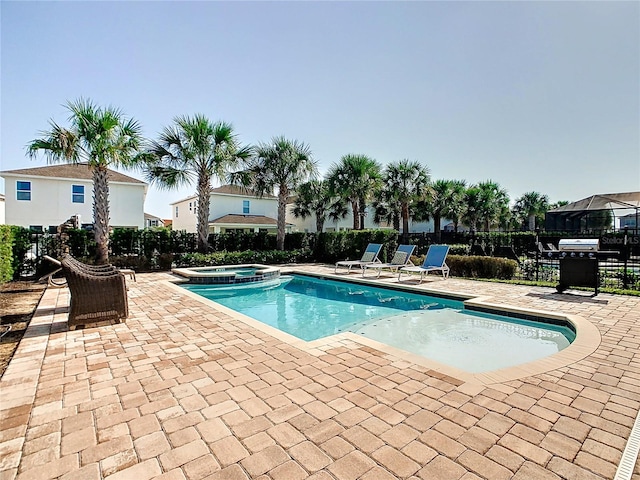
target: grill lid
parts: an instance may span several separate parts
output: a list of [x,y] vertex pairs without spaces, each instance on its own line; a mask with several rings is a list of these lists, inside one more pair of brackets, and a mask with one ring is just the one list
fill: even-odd
[[588,252],[590,251],[595,252],[599,250],[599,239],[561,239],[559,242],[558,249],[559,251],[572,252]]

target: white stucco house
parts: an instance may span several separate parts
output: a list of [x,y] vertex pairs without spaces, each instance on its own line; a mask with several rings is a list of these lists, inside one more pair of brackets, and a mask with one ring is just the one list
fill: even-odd
[[[87,164],[61,164],[0,172],[0,176],[5,179],[5,220],[7,224],[30,227],[36,230],[45,231],[55,228],[73,216],[78,215],[82,226],[93,225],[93,178]],[[110,227],[119,228],[145,228],[144,205],[148,185],[144,182],[109,169],[109,183]]]
[[[271,233],[277,233],[277,197],[269,195],[259,197],[247,190],[240,187],[227,185],[212,189],[210,198],[209,225],[209,233],[222,233],[235,231],[252,232],[265,231]],[[195,233],[197,229],[197,196],[194,195],[171,204],[172,218],[172,229]],[[295,217],[292,212],[294,204],[290,202],[287,206],[286,223],[286,232],[316,232],[315,215],[304,219]],[[327,220],[324,225],[324,232],[348,230],[352,229],[353,225],[352,215],[349,211],[346,217],[337,221]],[[367,208],[365,219],[365,228],[369,229],[386,228],[393,228],[389,225],[374,224],[373,219],[373,212],[372,208]],[[426,232],[433,231],[433,222],[410,222],[411,232]]]
[[[210,196],[209,211],[209,233],[244,232],[262,232],[277,233],[277,198],[269,195],[259,197],[247,190],[240,187],[229,185],[224,185],[213,189]],[[197,229],[197,218],[198,198],[194,195],[178,201],[171,204],[172,216],[172,230],[182,230],[195,233]],[[294,226],[288,222],[286,231],[291,232]]]

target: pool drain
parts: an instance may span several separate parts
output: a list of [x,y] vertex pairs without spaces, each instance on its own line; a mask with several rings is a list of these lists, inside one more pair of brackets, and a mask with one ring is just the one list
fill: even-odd
[[636,417],[632,430],[630,434],[615,476],[613,480],[631,480],[640,449],[640,410]]

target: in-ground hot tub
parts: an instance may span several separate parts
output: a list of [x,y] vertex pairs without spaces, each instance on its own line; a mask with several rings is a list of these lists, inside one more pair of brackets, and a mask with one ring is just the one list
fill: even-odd
[[171,270],[175,274],[187,278],[190,283],[201,284],[219,284],[224,285],[266,281],[276,279],[280,277],[280,270],[279,268],[258,264],[246,264],[242,265],[228,265],[205,267],[183,268],[176,268]]

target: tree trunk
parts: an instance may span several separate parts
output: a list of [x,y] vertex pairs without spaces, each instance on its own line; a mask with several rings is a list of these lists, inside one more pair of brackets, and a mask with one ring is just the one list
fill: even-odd
[[209,245],[208,241],[209,231],[208,221],[209,213],[210,191],[211,191],[210,180],[209,176],[201,175],[198,181],[197,192],[198,198],[197,213],[198,249],[199,253],[207,253]]
[[402,227],[403,236],[405,243],[408,239],[409,229],[409,204],[405,202],[401,204]]
[[287,190],[280,187],[278,197],[278,204],[277,227],[277,249],[282,251],[284,248],[285,233],[286,223],[286,207],[288,194]]
[[434,228],[436,243],[440,244],[441,240],[441,215],[439,214],[435,214],[433,215],[434,223]]
[[323,214],[319,212],[315,212],[316,224],[316,232],[320,234],[323,230],[323,228],[325,220]]
[[364,231],[365,227],[365,219],[366,203],[364,198],[360,198],[358,204],[359,202],[358,210],[359,208],[359,229]]
[[358,202],[356,201],[352,201],[352,205],[353,223],[353,229],[358,231],[359,227],[359,215]]
[[528,216],[528,230],[530,231],[534,231],[535,229],[536,218],[534,214]]
[[94,200],[93,204],[94,226],[94,238],[97,245],[96,263],[100,265],[108,263],[109,227],[109,201],[108,197],[109,191],[107,167],[99,166],[93,170],[93,180]]
[[485,232],[489,232],[490,230],[490,224],[489,219],[485,219],[484,224],[484,230]]

